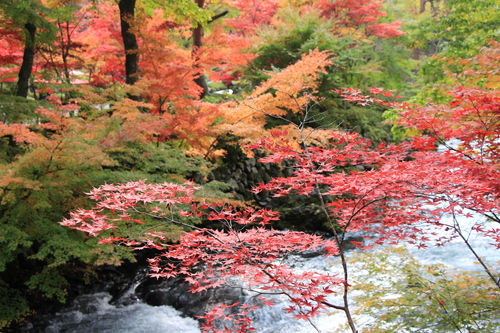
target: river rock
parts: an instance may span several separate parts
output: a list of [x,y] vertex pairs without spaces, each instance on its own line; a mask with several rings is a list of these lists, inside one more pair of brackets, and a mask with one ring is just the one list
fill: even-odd
[[173,307],[188,316],[193,317],[203,316],[213,305],[221,303],[226,304],[232,304],[242,300],[243,296],[239,288],[232,288],[228,286],[224,286],[202,292],[194,293],[189,291],[190,284],[181,278],[171,278],[159,283],[143,283],[136,291],[137,296],[142,299],[145,303],[155,306],[168,305]]

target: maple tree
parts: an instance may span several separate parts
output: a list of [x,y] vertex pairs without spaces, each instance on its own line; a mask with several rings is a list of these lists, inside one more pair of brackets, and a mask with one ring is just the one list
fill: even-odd
[[[0,13],[10,24],[10,28],[19,29],[22,31],[23,39],[23,55],[19,70],[16,91],[17,96],[26,97],[28,93],[29,83],[35,58],[36,43],[40,41],[49,42],[54,31],[52,24],[48,21],[47,16],[51,10],[38,1],[35,0],[26,2],[14,0],[5,1],[0,4]],[[7,45],[8,47],[17,45]]]
[[[89,251],[93,246],[83,241],[79,235],[67,232],[50,222],[58,215],[73,205],[80,206],[85,188],[90,186],[89,182],[92,172],[110,162],[102,151],[91,144],[91,140],[83,143],[76,139],[83,132],[77,121],[61,116],[60,111],[39,110],[38,117],[46,122],[32,129],[27,125],[16,123],[0,125],[0,133],[3,154],[0,167],[1,205],[2,216],[0,223],[4,232],[0,238],[1,247],[0,274],[2,304],[2,314],[0,318],[0,326],[30,313],[32,304],[28,295],[32,289],[61,301],[65,299],[68,275],[63,273],[69,262],[77,258],[83,261],[92,260]],[[6,299],[6,294],[18,301],[9,311]],[[31,262],[31,269],[26,269],[26,262]],[[20,285],[25,288],[14,287]]]
[[[136,14],[136,0],[120,0],[118,3],[120,20],[121,32],[125,53],[125,60],[126,84],[135,84],[139,78],[140,73],[139,66],[139,42],[134,31],[134,26],[137,25]],[[164,7],[167,13],[171,15],[169,18],[178,24],[182,21],[183,24],[189,24],[193,25],[193,50],[201,46],[202,27],[205,23],[214,19],[211,15],[210,11],[205,9],[205,2],[200,0],[194,1],[188,0],[173,2],[161,2],[159,7]],[[148,7],[156,8],[159,4],[144,1],[143,8],[148,9]],[[198,79],[198,83],[202,86],[203,89],[207,90],[205,86],[198,75],[192,79]],[[138,99],[135,95],[133,99]]]
[[[130,26],[127,31],[135,36],[137,44],[138,65],[140,69],[134,80],[134,88],[127,87],[119,88],[135,96],[140,96],[143,101],[149,103],[142,106],[142,111],[148,110],[157,122],[149,121],[150,133],[155,132],[156,141],[175,140],[190,145],[196,153],[205,150],[211,145],[213,131],[209,128],[220,115],[217,105],[198,100],[201,95],[207,93],[195,82],[206,72],[213,74],[210,68],[221,65],[228,53],[232,53],[233,63],[224,65],[227,71],[246,64],[251,57],[240,49],[244,44],[242,39],[235,36],[230,36],[217,26],[210,35],[206,37],[203,46],[198,39],[198,44],[191,49],[179,45],[182,40],[192,34],[193,26],[200,27],[206,20],[206,12],[200,8],[200,14],[187,18],[176,16],[166,19],[167,14],[176,8],[167,8],[150,10],[140,9],[135,15],[135,21],[139,20],[145,24],[137,24],[130,20]],[[124,83],[123,78],[127,76],[120,61],[121,33],[116,21],[120,14],[115,6],[103,3],[97,6],[98,12],[85,12],[86,17],[84,27],[77,37],[78,41],[86,46],[82,58],[85,69],[89,69],[90,85],[100,87],[109,87],[118,83]],[[104,45],[97,46],[96,41],[100,41],[102,33],[111,36]],[[91,104],[84,98],[88,95],[88,90],[80,89],[84,93],[79,99],[80,104]],[[220,79],[217,75],[213,75],[213,79]],[[128,117],[127,121],[133,121],[132,117]],[[110,17],[103,21],[103,16]],[[125,107],[126,103],[118,104]]]
[[63,90],[74,85],[88,84],[88,80],[81,78],[85,74],[81,71],[84,61],[81,55],[85,48],[85,44],[78,40],[82,32],[83,26],[88,16],[85,11],[74,8],[62,6],[56,7],[53,5],[52,13],[49,21],[54,25],[55,29],[53,40],[49,43],[44,45],[38,45],[37,50],[37,55],[34,65],[33,93],[35,98],[42,99],[52,93],[60,91],[64,94],[63,99],[65,103],[69,102],[70,98],[73,97],[71,90]]
[[240,12],[237,18],[227,20],[227,24],[231,27],[235,29],[241,34],[246,35],[254,33],[255,29],[262,26],[269,25],[279,6],[278,1],[273,0],[255,1],[257,0],[247,1],[240,0],[234,1],[234,5]]
[[[194,80],[203,90],[199,97],[202,98],[209,93],[209,89],[205,78],[204,71],[200,68],[202,63],[200,57],[202,55],[203,37],[204,33],[203,22],[196,22],[196,24],[192,30],[192,37],[193,41],[192,46],[192,52],[194,63],[195,68],[199,71],[195,77]],[[228,10],[225,10],[213,16],[207,23],[211,23],[220,18],[228,14]],[[204,9],[206,5],[206,0],[194,0],[200,10]]]
[[[85,12],[85,19],[81,24],[81,31],[76,39],[85,46],[81,55],[83,63],[82,68],[87,74],[91,85],[97,87],[105,87],[112,83],[124,82],[125,74],[125,67],[123,64],[123,52],[124,47],[121,38],[121,32],[119,24],[119,14],[117,8],[111,3],[105,2],[96,4],[96,10],[91,10],[84,7],[81,10]],[[105,42],[103,42],[105,35],[106,37]]]
[[[139,73],[139,43],[136,35],[133,30],[133,26],[137,23],[136,18],[136,0],[119,0],[118,4],[121,35],[123,43],[125,55],[125,75],[126,73],[125,83],[132,85],[137,82]],[[197,12],[190,8],[194,6],[194,2],[190,0],[177,2],[173,5],[177,6],[190,14],[194,14],[193,21],[197,17],[201,17]],[[203,9],[203,6],[198,6],[199,9]],[[137,99],[137,96],[133,96],[133,99]]]
[[[174,5],[165,3],[162,9],[152,10],[149,1],[141,2],[136,5],[133,1],[123,1],[119,7],[109,3],[99,3],[68,11],[54,21],[58,27],[58,36],[53,45],[40,49],[39,55],[44,58],[37,61],[37,80],[40,86],[40,92],[52,93],[59,90],[60,86],[46,87],[52,85],[53,70],[56,76],[71,84],[70,71],[83,69],[91,85],[98,87],[108,87],[117,83],[141,83],[136,89],[125,88],[133,101],[141,97],[151,105],[147,107],[155,114],[161,114],[165,119],[155,126],[159,140],[184,140],[198,152],[209,150],[215,141],[210,136],[220,134],[220,130],[214,130],[210,127],[221,114],[215,104],[197,103],[192,100],[206,93],[206,88],[199,89],[192,84],[207,74],[213,81],[238,79],[237,68],[245,65],[255,56],[243,50],[252,40],[225,30],[222,24],[215,25],[205,37],[202,46],[200,36],[202,27],[223,15],[212,13],[211,9],[205,10],[204,4],[186,1]],[[267,19],[254,21],[254,25],[269,25],[279,6],[270,2],[270,10],[266,11]],[[188,57],[188,49],[179,45],[191,30],[194,37],[191,58]],[[194,14],[190,16],[173,15],[179,6]],[[243,15],[224,22],[243,22],[254,14]],[[194,119],[198,124],[198,131],[191,131],[189,125]],[[124,46],[124,40],[135,39],[136,46]],[[137,18],[146,24],[136,24]],[[231,54],[231,63],[227,62],[228,54]],[[103,42],[102,37],[104,33],[108,38]],[[126,59],[123,63],[123,51]]]
[[377,23],[380,17],[387,15],[382,9],[382,3],[377,1],[367,0],[341,0],[333,2],[320,1],[315,4],[321,11],[321,15],[326,18],[339,21],[339,23],[347,28],[358,27],[365,27],[366,34],[386,38],[394,38],[405,33],[399,30],[402,24],[398,21],[387,23]]
[[[455,101],[445,106],[416,107],[408,106],[401,113],[400,125],[414,126],[432,135],[416,137],[407,142],[373,147],[369,141],[353,133],[332,132],[324,146],[309,146],[303,128],[307,118],[297,125],[300,147],[290,139],[286,131],[275,130],[248,148],[266,150],[271,154],[259,160],[266,163],[280,163],[285,160],[292,161],[293,174],[288,177],[276,177],[251,189],[256,193],[267,191],[276,197],[294,194],[318,197],[333,236],[331,241],[322,241],[314,236],[290,231],[278,231],[263,227],[277,218],[276,213],[265,209],[233,210],[197,197],[193,185],[131,183],[101,186],[89,194],[97,203],[94,209],[75,212],[61,224],[95,235],[103,233],[102,242],[144,248],[153,248],[163,251],[159,256],[150,260],[153,276],[164,277],[183,275],[192,285],[193,292],[227,283],[227,278],[237,276],[248,283],[247,287],[257,295],[264,293],[284,294],[289,297],[292,307],[286,309],[300,319],[307,319],[328,308],[344,311],[352,333],[357,331],[348,298],[351,278],[347,259],[342,247],[347,231],[367,231],[373,244],[408,242],[425,248],[433,243],[440,246],[455,238],[461,238],[480,263],[489,284],[500,289],[498,272],[475,252],[457,217],[472,211],[488,218],[490,222],[478,222],[471,230],[489,238],[496,247],[500,247],[499,230],[489,225],[499,222],[498,213],[497,99],[482,91],[459,89]],[[169,223],[189,227],[176,215],[189,218],[206,215],[207,219],[221,221],[225,228],[220,231],[196,228],[183,236],[178,244],[168,244],[163,233],[148,232],[138,239],[120,232],[120,223],[145,223],[141,215],[152,217],[159,221],[146,227],[149,231],[155,225]],[[340,277],[308,272],[298,276],[275,260],[286,252],[312,249],[324,245],[326,252],[340,256],[343,273]],[[249,322],[238,317],[228,317],[223,310],[225,306],[207,313],[204,331],[214,330],[215,318],[234,320],[237,332],[249,329]],[[443,153],[435,151],[435,142],[458,137],[463,143]],[[368,103],[382,100],[371,97],[366,99],[353,89],[342,93],[354,103]],[[331,304],[325,296],[336,291],[343,295],[343,305]],[[452,231],[449,235],[440,237],[426,228],[427,224]],[[441,221],[442,214],[450,214],[453,218],[451,223]],[[372,93],[390,96],[390,92],[373,88]],[[291,97],[299,101],[301,96]]]
[[[412,104],[401,104],[395,123],[409,129],[408,134],[415,134],[415,129],[437,142],[447,150],[432,158],[434,166],[443,163],[440,171],[434,170],[433,173],[443,178],[445,172],[460,175],[460,179],[449,179],[448,184],[459,185],[456,189],[440,187],[444,191],[432,200],[440,205],[437,211],[442,213],[441,209],[450,216],[449,221],[434,223],[444,230],[450,231],[451,235],[435,239],[440,245],[455,238],[460,239],[471,252],[481,267],[482,272],[459,272],[461,280],[471,281],[471,277],[479,274],[482,282],[480,286],[471,285],[471,293],[447,301],[445,294],[456,288],[459,281],[444,275],[438,288],[425,287],[429,282],[420,277],[425,285],[421,292],[429,293],[429,307],[437,305],[445,313],[438,319],[443,330],[455,331],[459,329],[480,329],[486,331],[495,331],[496,324],[482,315],[484,309],[490,307],[487,297],[479,306],[464,306],[461,302],[467,302],[474,297],[481,297],[482,290],[488,290],[492,294],[498,293],[498,272],[493,262],[487,258],[478,255],[470,240],[472,234],[477,233],[492,240],[488,242],[498,250],[498,198],[498,127],[498,92],[495,81],[489,79],[490,69],[496,59],[494,49],[489,49],[486,54],[475,57],[468,60],[474,66],[463,74],[456,76],[478,82],[473,75],[478,74],[477,79],[485,78],[483,85],[494,88],[487,89],[458,87],[449,93],[452,101],[443,104],[431,103],[425,107]],[[468,216],[476,221],[471,228],[463,225],[458,216]],[[405,320],[408,325],[429,325],[426,321],[419,318],[415,321]],[[389,326],[384,327],[398,327],[391,315],[383,315]],[[359,98],[349,93],[345,96],[354,101]],[[483,219],[473,217],[472,213],[482,215]],[[372,294],[363,299],[368,301],[376,295]],[[472,187],[483,192],[474,194]],[[465,189],[472,194],[460,192]],[[415,298],[410,292],[408,297]],[[484,62],[488,58],[492,63]],[[398,301],[392,304],[402,303]]]
[[[223,112],[224,120],[214,128],[221,133],[228,133],[242,138],[241,142],[245,144],[254,141],[266,132],[265,127],[269,118],[278,117],[284,118],[290,114],[300,117],[307,117],[308,115],[305,111],[315,98],[314,93],[317,89],[320,82],[320,75],[325,72],[325,68],[331,64],[329,52],[322,52],[315,50],[304,56],[296,63],[277,73],[271,73],[270,78],[263,83],[244,99],[238,102],[228,102],[223,105]],[[284,120],[282,125],[274,127],[275,130],[286,128],[291,125]],[[311,136],[311,140],[318,139],[319,134]]]
[[[24,40],[23,50],[20,50],[20,46],[10,42],[6,45],[4,50],[10,54],[9,63],[2,70],[7,73],[19,71],[17,86],[18,96],[27,97],[29,88],[36,99],[41,98],[43,93],[53,92],[53,87],[64,83],[68,85],[73,83],[74,79],[71,73],[74,69],[79,69],[81,58],[76,54],[82,51],[82,44],[76,41],[79,27],[85,17],[86,13],[73,7],[62,4],[58,1],[32,1],[28,2],[12,1],[3,4],[8,28],[6,32],[11,36],[21,27],[24,31],[25,37],[17,36],[18,40]],[[14,18],[9,20],[9,15]],[[13,79],[7,79],[8,83]]]
[[1,30],[3,38],[2,39],[0,62],[1,68],[0,68],[2,76],[1,81],[4,82],[11,82],[15,81],[15,74],[12,65],[14,64],[19,65],[19,62],[22,57],[22,46],[21,39],[17,30],[6,27],[2,27]]
[[[335,276],[323,275],[310,272],[296,274],[286,266],[274,261],[284,254],[295,251],[313,250],[319,246],[323,246],[326,253],[336,254],[338,250],[336,243],[321,240],[320,237],[299,232],[285,232],[264,228],[273,220],[277,218],[276,213],[268,210],[248,208],[239,211],[217,203],[202,202],[196,205],[197,199],[194,195],[196,188],[192,184],[178,185],[170,183],[160,184],[147,184],[143,182],[132,182],[125,184],[102,186],[93,190],[91,196],[100,202],[94,209],[77,211],[61,224],[96,235],[106,230],[112,230],[110,236],[102,238],[99,242],[106,243],[111,242],[140,248],[170,249],[150,260],[153,276],[160,277],[185,276],[186,280],[193,284],[192,291],[198,292],[226,283],[229,277],[239,277],[248,283],[248,287],[258,295],[269,293],[288,295],[293,305],[287,311],[296,313],[297,318],[307,319],[329,304],[323,295],[334,292],[328,286],[342,285],[342,280]],[[167,234],[155,231],[149,232],[137,239],[131,239],[118,229],[120,222],[145,223],[141,215],[150,216],[164,224],[169,223],[196,229],[181,237],[181,242],[177,245],[169,245],[165,242]],[[194,227],[171,215],[185,217],[201,216],[205,210],[208,214],[207,219],[220,221],[228,229],[219,231]],[[210,324],[217,312],[207,314],[207,324],[205,329],[211,329]],[[105,211],[121,216],[118,220],[108,215],[100,214]],[[244,331],[248,324],[247,320],[242,321],[240,330]],[[201,271],[194,269],[202,264],[206,267]],[[260,225],[260,227],[245,230],[247,226]],[[307,294],[306,298],[300,297]]]

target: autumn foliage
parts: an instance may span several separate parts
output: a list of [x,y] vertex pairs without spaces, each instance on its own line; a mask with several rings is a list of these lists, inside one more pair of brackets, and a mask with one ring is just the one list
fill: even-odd
[[[162,279],[181,277],[191,284],[191,292],[202,292],[225,285],[247,289],[252,300],[247,304],[221,304],[201,317],[204,332],[253,331],[248,313],[258,307],[274,305],[267,295],[283,295],[290,304],[283,310],[304,321],[326,311],[342,310],[353,333],[358,329],[349,299],[352,277],[344,246],[348,232],[362,232],[364,240],[354,244],[367,251],[379,244],[410,243],[422,248],[461,239],[481,265],[484,283],[498,289],[500,285],[496,268],[473,251],[468,232],[485,236],[493,246],[500,249],[498,164],[500,159],[499,141],[500,93],[498,86],[499,44],[493,40],[477,57],[444,59],[448,66],[464,69],[458,74],[444,70],[450,85],[442,103],[395,103],[402,97],[386,87],[366,89],[372,78],[394,65],[376,52],[393,46],[387,40],[403,35],[401,22],[386,19],[382,1],[366,0],[310,1],[280,1],[162,2],[162,9],[150,1],[138,1],[132,18],[121,15],[116,2],[95,2],[70,6],[64,1],[34,1],[32,16],[13,15],[28,10],[21,0],[0,3],[0,75],[1,89],[10,90],[23,63],[23,51],[31,47],[36,51],[31,76],[29,102],[38,107],[22,121],[12,122],[12,107],[1,103],[0,142],[0,209],[6,236],[0,236],[0,273],[15,267],[16,284],[42,290],[48,295],[63,301],[68,282],[59,275],[58,268],[74,262],[119,264],[122,259],[133,259],[128,250],[152,249],[156,255],[149,259],[151,277]],[[267,194],[270,201],[253,205],[226,198],[233,194],[206,195],[209,181],[198,159],[193,167],[186,161],[197,155],[220,166],[232,157],[218,145],[232,137],[235,149],[262,157],[255,163],[268,163],[287,173],[247,189],[255,195]],[[289,197],[306,198],[324,217],[330,236],[327,240],[311,233],[276,229],[281,214],[270,208],[272,200]],[[339,258],[343,273],[337,275],[294,270],[281,259],[308,252]],[[364,109],[378,116],[390,107],[391,121],[404,141],[375,144],[377,137],[362,130],[372,122]],[[125,72],[126,49],[120,23],[126,23],[137,42],[137,71],[130,75]],[[465,233],[457,216],[470,216],[472,212],[485,217]],[[39,261],[29,278],[17,264],[23,260]],[[33,46],[26,42],[25,30],[37,23]],[[327,122],[337,116],[346,121],[355,118],[354,125]],[[449,231],[447,237],[428,231],[430,227]],[[29,314],[27,305],[8,318]],[[183,153],[170,160],[164,157],[177,149]],[[202,79],[210,81],[207,90],[198,83]],[[451,216],[451,222],[442,222],[442,215]],[[9,293],[20,299],[30,294]],[[331,301],[331,295],[340,295],[338,303]],[[217,228],[200,227],[202,221]],[[1,278],[0,291],[8,284]],[[200,185],[184,179],[197,178]],[[407,76],[404,85],[414,82]],[[204,32],[195,38],[194,31]]]
[[[192,285],[191,292],[199,292],[230,283],[232,278],[237,278],[258,295],[262,293],[284,294],[290,298],[292,305],[288,310],[298,318],[306,319],[325,307],[326,295],[332,293],[331,287],[342,284],[342,280],[335,276],[322,275],[312,272],[297,273],[285,265],[275,261],[288,253],[314,250],[321,246],[325,254],[332,255],[338,253],[338,245],[331,241],[324,241],[320,237],[299,232],[280,231],[269,228],[270,223],[278,218],[277,213],[269,210],[249,208],[239,210],[216,203],[197,203],[201,199],[195,196],[196,187],[192,184],[178,185],[169,183],[161,184],[147,184],[143,182],[134,182],[125,184],[105,185],[95,189],[90,194],[91,198],[99,202],[94,209],[77,211],[61,223],[94,236],[119,227],[124,223],[146,223],[141,216],[152,217],[158,222],[148,226],[151,231],[143,234],[140,238],[132,239],[127,236],[119,236],[123,230],[112,231],[112,236],[102,238],[100,242],[131,246],[137,249],[150,248],[162,251],[160,255],[149,260],[152,277],[163,278],[181,276]],[[223,230],[202,229],[198,228],[183,235],[177,245],[168,244],[165,233],[154,231],[154,224],[170,223],[188,227],[181,217],[204,216],[209,220],[222,222]],[[207,318],[216,314],[208,313]],[[172,218],[172,213],[180,218]]]
[[[498,91],[460,88],[452,92],[453,99],[449,104],[422,106],[401,103],[397,125],[416,129],[423,134],[398,144],[384,144],[374,147],[370,141],[354,133],[331,132],[321,146],[308,144],[307,113],[300,124],[289,124],[298,131],[291,139],[287,129],[276,129],[247,147],[268,152],[261,162],[279,164],[287,160],[294,173],[288,177],[277,177],[252,189],[254,193],[266,191],[277,197],[300,195],[319,198],[319,207],[325,211],[333,238],[327,241],[305,233],[273,230],[270,225],[279,218],[277,213],[267,209],[233,208],[198,197],[194,184],[176,185],[167,183],[149,185],[143,182],[101,186],[89,193],[97,203],[94,209],[77,211],[61,224],[105,237],[100,242],[161,250],[161,254],[150,260],[152,275],[159,278],[181,275],[192,284],[192,291],[201,291],[227,283],[237,276],[243,285],[259,297],[266,293],[287,295],[292,307],[284,309],[301,319],[307,319],[326,309],[344,310],[352,332],[357,331],[348,300],[350,274],[342,247],[348,231],[365,231],[367,240],[357,245],[366,249],[378,244],[407,242],[420,247],[441,246],[456,238],[461,239],[474,253],[491,285],[499,288],[497,273],[490,264],[474,252],[458,216],[468,216],[472,212],[485,216],[489,220],[477,222],[470,231],[486,236],[496,248],[500,248],[498,229],[490,225],[499,222],[498,145]],[[275,89],[272,97],[265,82],[245,106],[256,114],[281,116],[284,109],[295,109],[302,113],[315,97],[286,88]],[[340,255],[344,271],[343,276],[331,276],[312,272],[298,273],[281,264],[278,259],[287,253],[315,250],[319,248],[327,254]],[[165,223],[187,226],[182,219],[199,217],[220,222],[223,228],[219,230],[193,228],[181,237],[178,245],[166,242],[166,234],[151,231],[136,239],[121,233],[121,223],[146,223],[142,216],[153,218],[154,224],[146,226],[147,230]],[[225,313],[229,306],[225,305],[206,314],[204,330],[216,330],[216,319],[229,320],[237,331],[251,330],[249,320]],[[373,88],[369,96],[352,89],[338,90],[352,104],[388,103],[381,98],[392,97],[392,92]],[[313,58],[318,65],[327,64],[327,53],[313,52],[295,66],[300,66]],[[315,70],[308,75],[302,75],[300,86],[314,88]],[[333,291],[345,296],[343,304],[331,304],[327,297]],[[449,231],[447,237],[428,231],[428,225]],[[451,223],[440,220],[443,213],[453,217]],[[447,146],[447,151],[436,151],[436,143]],[[279,76],[273,76],[273,87],[279,87]],[[280,103],[266,104],[269,96]],[[244,313],[254,306],[246,306],[240,309]],[[450,139],[459,140],[457,145],[451,145]]]
[[364,27],[368,35],[372,35],[384,38],[394,38],[405,33],[399,29],[403,25],[398,20],[390,23],[376,23],[380,18],[387,15],[382,9],[382,2],[369,0],[340,0],[335,2],[319,1],[314,5],[319,8],[323,17],[333,20],[338,20],[340,24],[348,28],[353,28]]
[[22,55],[21,38],[17,30],[6,27],[1,29],[0,30],[3,37],[1,42],[2,44],[0,48],[0,61],[2,82],[11,82],[15,81],[16,68],[10,66],[13,64],[19,65]]
[[[286,119],[288,114],[295,114],[301,117],[307,117],[306,111],[310,104],[315,101],[314,92],[318,89],[321,74],[326,72],[327,66],[331,65],[331,54],[314,50],[303,56],[302,59],[278,73],[270,73],[270,78],[261,84],[242,100],[238,102],[230,102],[225,104],[222,109],[224,120],[214,128],[221,134],[230,133],[242,138],[242,143],[249,143],[270,132],[264,128],[269,117]],[[289,129],[289,124],[273,128],[277,130]],[[310,137],[317,139],[320,134]],[[297,134],[290,131],[291,135]]]
[[274,0],[270,0],[258,1],[259,0],[245,1],[240,0],[234,1],[234,5],[240,12],[238,18],[228,20],[227,24],[231,27],[235,29],[241,34],[246,34],[253,33],[256,28],[270,24],[279,7],[278,1]]
[[[453,137],[460,137],[464,146],[444,153],[435,151],[434,138],[423,136],[401,144],[372,147],[369,141],[351,133],[332,132],[326,147],[310,147],[305,145],[299,150],[286,138],[287,132],[277,131],[253,144],[250,148],[266,150],[271,154],[260,161],[268,163],[279,163],[284,160],[293,161],[293,176],[275,178],[254,188],[253,192],[268,191],[278,197],[293,194],[320,197],[321,206],[326,210],[334,239],[322,242],[318,237],[302,233],[269,229],[268,224],[279,217],[273,211],[248,209],[240,210],[227,209],[217,204],[200,203],[204,199],[192,197],[195,189],[189,184],[181,186],[171,184],[151,185],[140,183],[101,186],[90,194],[98,203],[93,210],[76,212],[62,224],[95,234],[117,226],[114,221],[129,221],[132,214],[145,214],[158,220],[177,224],[178,220],[169,217],[172,212],[187,217],[205,215],[207,219],[221,221],[225,228],[221,231],[196,229],[183,236],[177,246],[162,242],[162,234],[148,233],[144,239],[131,241],[127,238],[106,237],[101,241],[165,250],[160,256],[150,260],[153,277],[169,277],[181,274],[192,284],[193,291],[200,291],[226,283],[228,278],[238,276],[251,291],[255,288],[289,296],[292,307],[286,311],[294,312],[297,318],[305,319],[328,307],[344,310],[354,332],[347,299],[343,305],[332,305],[325,297],[334,290],[348,292],[349,274],[345,266],[345,276],[337,277],[308,272],[298,274],[275,261],[287,252],[313,250],[322,245],[325,253],[345,255],[340,249],[347,231],[370,231],[371,244],[409,242],[423,248],[433,244],[440,246],[456,237],[465,238],[459,224],[443,225],[440,219],[441,214],[468,215],[467,211],[474,211],[497,221],[498,185],[494,147],[480,145],[479,138],[496,140],[492,136],[486,116],[495,118],[496,109],[485,103],[476,108],[466,108],[468,102],[460,100],[465,118],[460,118],[461,112],[453,112],[454,102],[447,108],[457,117],[437,119],[438,124],[448,124],[440,129],[454,128]],[[402,114],[402,119],[422,119],[418,125],[419,129],[438,133],[439,127],[424,117],[430,108],[410,109]],[[473,230],[491,238],[496,247],[500,247],[497,230],[478,224]],[[438,238],[435,234],[426,232],[426,224],[452,230],[450,236]],[[484,270],[490,275],[492,284],[498,285],[496,277],[485,263]],[[119,215],[120,219],[108,215],[107,211]],[[345,169],[353,166],[364,166],[360,169]],[[188,206],[174,209],[180,203]],[[459,124],[468,130],[462,133]],[[130,221],[143,223],[139,218]],[[487,96],[479,96],[484,103]],[[474,153],[475,158],[466,158]]]

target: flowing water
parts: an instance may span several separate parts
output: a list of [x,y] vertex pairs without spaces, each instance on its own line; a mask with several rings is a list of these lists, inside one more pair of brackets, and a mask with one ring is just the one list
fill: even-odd
[[[97,293],[78,297],[64,310],[51,317],[48,321],[48,325],[43,329],[26,326],[23,332],[67,333],[90,333],[94,332],[125,333],[157,332],[168,333],[191,333],[200,332],[198,323],[195,319],[187,317],[172,307],[164,305],[160,306],[151,306],[133,297],[134,287],[123,296],[128,301],[110,303],[111,297],[108,293]],[[318,332],[307,321],[295,321],[285,314],[281,309],[288,304],[286,299],[275,297],[276,306],[260,308],[251,315],[258,333],[299,333]],[[412,254],[423,263],[430,264],[442,263],[452,267],[467,270],[476,270],[481,268],[474,263],[477,261],[465,247],[461,240],[456,239],[442,247],[429,247],[424,249],[408,246]],[[291,256],[285,260],[293,268],[299,270],[312,270],[331,273],[341,273],[339,264],[336,259],[321,257],[307,258],[300,256]],[[314,318],[314,325],[322,332],[330,332],[344,324],[345,320],[343,313],[330,313]],[[489,245],[489,241],[475,234],[470,234],[470,241],[481,257],[491,260],[500,261],[500,255],[493,246]],[[475,216],[471,218],[461,218],[459,222],[466,232],[473,224],[481,222],[479,217]],[[450,216],[444,215],[441,221],[452,223]],[[328,301],[341,305],[340,299],[333,297]],[[441,229],[436,229],[440,236],[445,235]],[[370,322],[371,318],[365,318],[366,322]],[[359,326],[363,327],[363,322],[358,322]]]
[[199,333],[198,322],[191,318],[183,317],[181,313],[169,306],[149,306],[141,302],[121,307],[109,304],[111,297],[108,293],[97,293],[78,297],[69,308],[59,313],[50,320],[50,325],[43,331],[49,333],[60,333],[64,332],[71,333],[118,333],[122,332],[139,333],[163,333],[167,332],[190,333]]
[[[48,326],[43,330],[37,330],[29,327],[23,332],[70,333],[90,333],[94,332],[125,333],[153,333],[157,332],[168,333],[191,333],[200,332],[199,323],[194,319],[184,316],[180,312],[169,306],[152,306],[137,300],[130,302],[130,294],[128,305],[113,305],[109,303],[111,296],[106,293],[97,293],[78,297],[69,307],[50,318]],[[317,332],[307,321],[295,321],[285,314],[281,309],[287,305],[286,299],[275,298],[276,305],[272,308],[266,307],[258,309],[252,316],[258,333],[300,333]],[[442,247],[430,247],[420,250],[415,247],[409,247],[412,254],[423,263],[430,264],[441,263],[456,268],[467,270],[476,270],[481,268],[475,264],[476,260],[460,240],[456,239]],[[306,258],[299,256],[292,256],[286,259],[288,264],[296,270],[313,270],[332,273],[340,273],[339,266],[335,259],[319,256],[312,258]],[[331,332],[345,323],[344,314],[338,313],[327,313],[314,319],[315,326],[322,332]],[[471,234],[470,241],[481,256],[496,261],[500,260],[500,256],[493,246],[489,245],[489,241],[479,236]],[[465,230],[479,221],[479,217],[463,218],[459,221]],[[363,327],[363,321],[370,322],[372,318],[365,318],[358,322],[358,326]],[[341,305],[340,299],[333,297],[330,301]],[[443,216],[443,222],[452,217]],[[436,229],[442,235],[441,229]]]

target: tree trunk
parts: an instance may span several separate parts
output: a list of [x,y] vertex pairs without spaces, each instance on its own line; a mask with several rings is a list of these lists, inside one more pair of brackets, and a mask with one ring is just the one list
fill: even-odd
[[[199,59],[197,54],[197,50],[202,47],[203,43],[202,41],[203,35],[203,27],[200,23],[197,27],[192,30],[193,45],[192,49],[193,53],[194,65],[195,69],[199,69],[198,70],[199,77],[195,78],[194,82],[203,89],[201,94],[199,98],[201,99],[208,94],[209,89],[204,75],[202,70],[199,65]],[[210,23],[217,19],[222,17],[229,13],[226,10],[212,17],[208,23]],[[204,9],[205,0],[194,0],[200,9]]]
[[30,77],[32,72],[32,68],[34,63],[35,50],[36,26],[31,23],[25,23],[26,34],[24,52],[23,56],[23,60],[18,76],[16,95],[22,97],[26,98],[28,94],[29,82]]
[[[208,94],[208,87],[204,74],[203,76],[203,71],[198,64],[199,60],[197,53],[200,47],[202,47],[203,27],[200,23],[198,26],[192,30],[193,45],[192,49],[194,61],[194,66],[198,71],[199,77],[195,78],[194,81],[196,84],[202,88],[202,92],[199,97],[201,99]],[[205,0],[194,0],[200,9],[203,9]]]
[[194,66],[198,71],[199,76],[194,79],[194,82],[203,89],[200,95],[200,99],[208,94],[208,87],[203,71],[198,64],[199,60],[197,53],[198,49],[202,46],[202,42],[203,28],[200,24],[198,27],[194,28],[192,33],[193,39],[193,53],[194,61],[195,65]]
[[139,80],[137,75],[139,71],[138,60],[138,43],[135,34],[130,31],[131,26],[130,23],[134,18],[135,14],[135,8],[136,0],[120,0],[119,3],[121,30],[126,55],[125,56],[125,70],[126,76],[125,83],[132,85]]
[[[421,50],[418,48],[414,48],[413,51],[412,58],[416,60],[419,60],[420,58]],[[425,5],[428,0],[420,0],[420,3],[419,14],[421,14],[425,12]]]
[[425,12],[425,2],[426,4],[427,0],[420,0],[420,8],[419,13],[421,13]]

